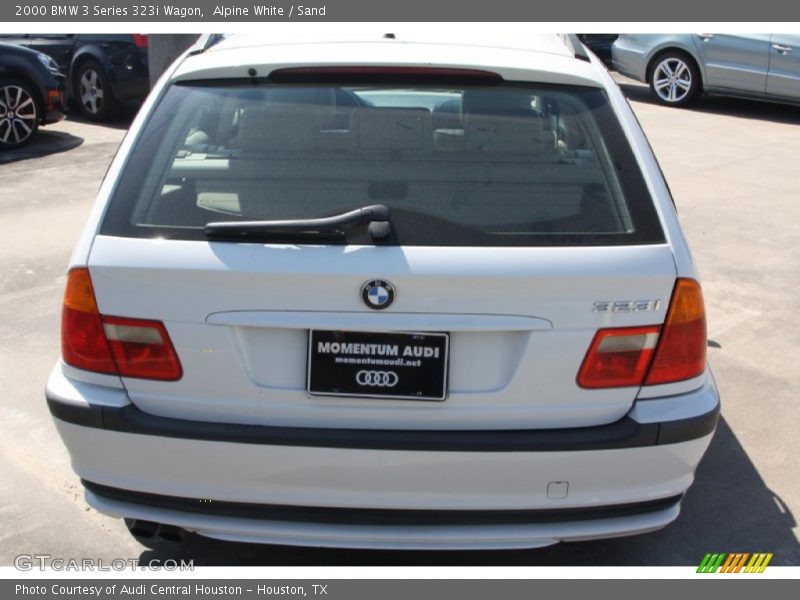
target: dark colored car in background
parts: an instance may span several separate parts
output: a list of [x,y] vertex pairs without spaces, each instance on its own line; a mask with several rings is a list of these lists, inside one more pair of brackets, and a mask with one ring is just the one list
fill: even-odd
[[0,35],[0,42],[15,43],[45,53],[55,60],[60,70],[67,78],[68,97],[86,118],[99,121],[112,117],[120,106],[132,102],[141,102],[149,93],[148,58],[148,36],[139,34],[37,34],[14,35]]
[[611,53],[613,44],[620,34],[577,34],[580,41],[603,61],[607,66],[611,65],[612,56]]
[[15,148],[23,145],[29,141],[40,125],[56,122],[64,118],[66,82],[54,60],[46,54],[18,46],[0,43],[0,150]]

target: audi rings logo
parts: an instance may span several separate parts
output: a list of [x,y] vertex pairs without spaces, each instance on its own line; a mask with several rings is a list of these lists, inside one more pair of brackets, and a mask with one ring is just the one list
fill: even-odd
[[399,376],[393,371],[383,371],[361,370],[356,373],[356,381],[360,386],[379,387],[388,387],[390,388],[396,386],[399,381]]

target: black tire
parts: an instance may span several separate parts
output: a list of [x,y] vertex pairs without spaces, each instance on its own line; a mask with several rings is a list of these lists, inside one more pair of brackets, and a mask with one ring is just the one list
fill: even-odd
[[698,98],[702,90],[702,84],[701,75],[696,63],[690,55],[680,51],[672,50],[660,54],[653,59],[648,70],[648,80],[652,94],[660,103],[671,106],[686,106]]
[[13,78],[0,78],[0,149],[9,149],[21,147],[30,140],[38,128],[41,115],[40,108],[36,99],[37,97],[33,86],[24,80]]
[[87,118],[94,121],[102,121],[107,120],[116,114],[119,105],[112,92],[110,82],[102,66],[94,60],[88,60],[80,65],[75,76],[73,91],[74,99],[81,113]]

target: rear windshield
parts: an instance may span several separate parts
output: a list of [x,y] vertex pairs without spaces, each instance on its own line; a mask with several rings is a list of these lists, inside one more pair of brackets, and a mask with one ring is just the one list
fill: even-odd
[[337,85],[282,84],[249,82],[202,82],[172,85],[147,123],[125,167],[100,232],[108,235],[193,240],[206,240],[205,227],[209,222],[311,219],[335,215],[369,205],[385,205],[390,212],[391,234],[374,243],[364,227],[349,227],[337,243],[452,246],[606,245],[659,243],[665,241],[653,204],[630,148],[602,90],[572,86],[504,84],[485,86],[359,84]]

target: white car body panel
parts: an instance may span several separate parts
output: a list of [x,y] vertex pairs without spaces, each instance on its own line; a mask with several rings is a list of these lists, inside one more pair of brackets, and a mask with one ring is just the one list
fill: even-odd
[[[74,464],[80,478],[124,489],[158,489],[160,494],[177,497],[210,498],[221,501],[313,507],[358,507],[367,497],[371,509],[499,510],[586,507],[598,504],[622,504],[648,498],[660,498],[681,494],[691,483],[697,456],[709,445],[710,437],[668,446],[609,451],[518,453],[421,452],[274,446],[196,442],[128,434],[122,443],[116,434],[99,430],[87,436],[82,427],[58,422],[59,431],[78,459]],[[548,482],[570,482],[567,499],[547,498]],[[115,457],[124,450],[130,460],[120,467]],[[614,468],[623,463],[626,469]]]
[[[681,493],[692,483],[694,468],[710,442],[710,435],[683,443],[642,448],[573,452],[445,452],[366,450],[360,449],[258,445],[187,440],[116,433],[73,425],[56,419],[57,428],[70,450],[74,470],[83,479],[123,489],[140,490],[173,496],[264,504],[333,507],[357,506],[367,496],[372,509],[539,509],[581,507],[667,497]],[[637,402],[630,415],[641,424],[674,421],[709,411],[719,401],[711,376],[704,376],[701,390],[685,396]],[[126,393],[91,384],[74,383],[63,364],[56,365],[47,386],[61,402],[81,406],[89,398],[94,405],[125,407],[129,402]],[[213,528],[205,517],[197,515],[167,522],[186,525],[190,530],[236,531],[236,524],[224,519]],[[528,548],[537,545],[540,538],[553,536],[554,540],[594,537],[588,524],[585,535],[571,534],[571,527],[551,529],[551,536],[530,532],[524,538]],[[101,512],[152,519],[152,515],[136,515],[137,506],[120,513],[118,506],[88,495],[90,502]],[[496,531],[469,531],[473,538],[468,547],[490,547]],[[552,482],[568,483],[566,498],[549,498],[547,485]],[[498,547],[515,547],[523,542],[506,539]],[[675,511],[662,525],[678,516]],[[251,521],[255,531],[262,528]]]
[[[259,76],[266,76],[274,70],[312,65],[322,66],[429,66],[432,53],[437,56],[437,68],[469,68],[494,72],[511,81],[531,81],[600,87],[595,70],[588,63],[576,60],[571,56],[504,48],[481,47],[477,48],[452,44],[400,43],[384,40],[379,42],[327,44],[279,44],[267,46],[268,52],[254,53],[252,48],[227,49],[218,46],[207,53],[187,58],[173,74],[174,81],[186,81],[207,79],[247,77],[250,69],[254,69]],[[374,55],[374,60],[364,59]]]
[[[692,483],[694,471],[712,437],[708,431],[678,441],[670,439],[670,425],[715,417],[720,402],[710,373],[666,385],[586,390],[576,384],[577,371],[598,329],[663,324],[676,277],[697,277],[669,192],[652,151],[620,89],[596,57],[579,61],[555,36],[470,41],[410,35],[402,40],[379,40],[377,36],[323,43],[318,39],[258,41],[235,35],[202,52],[200,44],[173,64],[154,87],[113,160],[69,265],[89,268],[100,314],[163,321],[182,365],[183,377],[169,382],[91,373],[59,362],[48,380],[47,394],[58,430],[69,450],[76,473],[85,481],[132,492],[227,502],[395,510],[526,510],[605,507],[679,498]],[[657,212],[666,242],[633,246],[551,247],[347,246],[267,244],[161,240],[100,235],[100,227],[117,182],[151,112],[172,81],[245,76],[252,67],[261,77],[274,69],[309,66],[430,66],[493,71],[506,79],[603,88],[629,142]],[[679,516],[679,504],[641,514],[531,525],[435,526],[349,526],[333,523],[280,522],[199,514],[121,501],[87,490],[87,502],[107,514],[170,524],[223,540],[381,548],[518,548],[639,533],[661,528]],[[450,332],[449,397],[443,402],[313,396],[305,391],[308,329],[374,331]],[[628,445],[611,440],[609,449],[521,451],[454,451],[234,443],[175,434],[136,433],[118,422],[127,412],[161,423],[206,424],[228,427],[285,428],[413,433],[503,432],[541,433],[623,426],[648,428],[653,440]],[[369,311],[360,298],[361,285],[373,278],[387,279],[398,289],[395,303],[385,311]],[[661,301],[654,310],[604,312],[593,310],[595,301]],[[64,418],[89,414],[95,425],[83,426]],[[564,497],[550,497],[550,484],[566,485]]]
[[[659,324],[664,318],[675,276],[672,254],[667,245],[635,247],[543,248],[316,247],[164,241],[98,235],[88,262],[101,314],[163,319],[182,361],[185,375],[177,383],[127,378],[124,384],[135,404],[150,414],[227,422],[336,427],[431,428],[540,428],[596,425],[616,421],[629,410],[639,388],[587,390],[575,386],[575,373],[598,327]],[[357,317],[364,330],[451,331],[449,400],[439,406],[420,402],[310,397],[305,390],[305,359],[308,330],[329,323],[324,329],[345,329],[344,322]],[[358,292],[364,281],[377,276],[390,280],[400,291],[389,312],[366,311]],[[660,299],[660,308],[654,311],[594,313],[594,300]],[[444,306],[439,295],[429,293],[433,281],[454,299]],[[338,324],[320,319],[319,311],[338,313],[346,320]],[[231,320],[239,312],[264,319]],[[498,320],[489,330],[485,323],[490,317]]]

